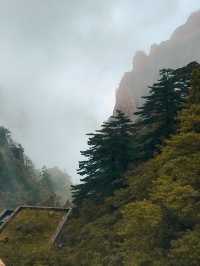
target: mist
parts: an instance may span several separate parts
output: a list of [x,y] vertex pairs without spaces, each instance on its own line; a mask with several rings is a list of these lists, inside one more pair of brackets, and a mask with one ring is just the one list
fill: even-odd
[[65,170],[72,176],[74,183],[79,180],[76,171],[80,157],[80,151],[86,147],[86,133],[93,131],[111,114],[115,103],[115,92],[123,72],[131,66],[134,53],[138,50],[148,51],[152,43],[158,43],[168,38],[175,28],[185,22],[190,13],[199,8],[199,0],[172,0],[154,1],[154,5],[147,0],[121,0],[117,1],[111,0],[104,1],[90,0],[59,1],[51,0],[0,0],[0,124],[9,128],[13,134],[14,138],[24,146],[26,152],[38,167],[45,165],[50,168],[56,165]]

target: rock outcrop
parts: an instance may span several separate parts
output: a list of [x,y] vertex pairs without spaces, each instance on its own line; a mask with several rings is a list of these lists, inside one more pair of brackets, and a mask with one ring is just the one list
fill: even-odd
[[137,108],[141,103],[141,96],[147,94],[148,90],[148,86],[152,85],[158,78],[159,74],[159,70],[163,68],[176,68],[181,67],[193,61],[200,62],[200,10],[191,15],[185,24],[176,29],[169,40],[165,41],[158,45],[155,44],[151,46],[150,54],[148,55],[141,51],[137,52],[133,60],[133,70],[126,73],[122,79],[116,94],[116,104],[113,111],[120,110],[131,116]]

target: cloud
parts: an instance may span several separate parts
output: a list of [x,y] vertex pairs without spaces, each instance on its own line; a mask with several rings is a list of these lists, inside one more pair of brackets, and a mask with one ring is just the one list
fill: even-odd
[[38,166],[45,164],[50,166],[57,165],[65,168],[70,174],[75,176],[75,169],[80,158],[79,151],[86,146],[86,133],[94,130],[105,119],[112,113],[115,99],[115,90],[123,73],[131,62],[134,52],[138,49],[147,49],[152,42],[159,41],[166,38],[179,23],[183,22],[187,14],[192,11],[198,1],[190,0],[191,8],[181,8],[181,1],[176,0],[154,1],[154,5],[148,0],[109,0],[105,1],[89,0],[42,0],[0,0],[0,122],[11,129],[16,139],[23,144],[27,152]]

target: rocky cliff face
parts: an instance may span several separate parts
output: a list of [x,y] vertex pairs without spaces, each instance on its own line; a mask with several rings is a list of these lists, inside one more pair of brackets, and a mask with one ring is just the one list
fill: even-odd
[[122,79],[116,94],[116,104],[113,111],[120,110],[131,116],[139,105],[141,104],[141,96],[147,94],[148,90],[148,86],[152,85],[158,78],[159,70],[163,68],[176,68],[184,66],[190,62],[195,61],[200,62],[200,10],[191,15],[185,24],[176,29],[169,40],[165,41],[158,45],[154,44],[151,48],[149,55],[148,55],[141,51],[137,52],[133,60],[133,70],[126,73]]

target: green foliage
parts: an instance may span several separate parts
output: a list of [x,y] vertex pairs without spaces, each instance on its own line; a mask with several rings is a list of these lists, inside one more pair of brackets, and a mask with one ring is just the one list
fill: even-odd
[[141,147],[141,156],[144,158],[151,158],[154,154],[160,150],[160,146],[167,137],[176,132],[177,126],[177,115],[183,107],[189,92],[188,88],[191,84],[192,74],[194,69],[198,69],[199,65],[196,62],[189,64],[185,67],[176,70],[168,69],[164,69],[160,71],[160,77],[159,81],[154,84],[150,89],[148,96],[143,97],[145,101],[143,105],[135,114],[138,120],[136,124],[139,131],[138,134],[142,136],[140,136],[139,140]]
[[[20,144],[15,143],[12,138],[9,130],[3,127],[0,127],[0,208],[14,208],[19,205],[26,205],[24,204],[33,205],[38,205],[43,204],[49,206],[57,206],[64,205],[66,200],[69,199],[70,201],[70,184],[66,182],[66,186],[60,182],[60,186],[55,186],[55,179],[61,180],[64,174],[60,170],[48,172],[50,170],[44,167],[41,171],[41,173],[36,169],[31,161],[26,155],[23,148]],[[62,198],[65,200],[60,200],[61,192],[62,190],[62,196],[66,191],[66,196]]]
[[24,153],[24,151],[21,145],[17,144],[12,140],[10,132],[6,129],[0,126],[0,205],[2,208],[7,207],[14,207],[17,205],[26,203],[31,204],[35,203],[39,197],[39,190],[37,186],[36,175],[35,170],[31,162]]
[[115,190],[118,189],[124,185],[123,175],[134,158],[134,146],[132,142],[133,128],[132,122],[122,112],[118,111],[116,115],[111,117],[109,121],[103,123],[102,127],[93,134],[88,134],[89,138],[88,143],[89,147],[86,151],[82,151],[81,154],[86,157],[86,160],[80,162],[78,172],[83,178],[81,179],[82,183],[73,187],[74,204],[80,204],[85,199],[100,201],[109,196],[112,195]]
[[[167,143],[166,147],[163,148],[161,154],[149,162],[144,166],[143,173],[145,172],[151,182],[146,182],[147,185],[151,184],[146,195],[143,194],[144,200],[148,197],[148,201],[141,202],[137,200],[133,203],[128,204],[122,212],[123,216],[123,222],[119,225],[126,233],[126,227],[130,230],[127,234],[127,240],[125,240],[122,246],[127,251],[132,247],[131,251],[127,255],[127,266],[130,261],[139,261],[134,265],[142,265],[143,258],[151,258],[146,265],[155,265],[160,259],[159,253],[162,259],[167,260],[162,265],[194,265],[196,266],[200,264],[200,260],[199,251],[195,252],[199,244],[199,231],[198,227],[200,216],[200,135],[196,127],[191,126],[186,129],[185,125],[191,122],[190,117],[191,111],[198,110],[192,114],[199,119],[198,109],[200,102],[191,101],[191,97],[189,97],[189,101],[186,108],[180,116],[181,124],[180,133],[172,137]],[[131,176],[130,181],[130,186],[135,185],[135,176]],[[143,247],[139,249],[139,255],[135,247],[140,244],[142,240]],[[155,242],[152,241],[152,233],[157,236]],[[144,174],[141,174],[141,182],[143,182]],[[157,222],[158,227],[153,228],[151,224],[156,225]],[[197,72],[195,72],[193,78],[197,78]],[[145,249],[146,244],[149,248]],[[192,89],[191,95],[194,93]],[[135,243],[132,245],[128,243]]]
[[[84,261],[83,265],[103,265],[146,266],[173,266],[177,265],[184,266],[189,265],[196,266],[200,265],[199,240],[200,232],[199,228],[200,216],[200,134],[199,129],[200,123],[200,113],[199,111],[200,101],[196,101],[200,88],[199,72],[195,71],[193,75],[192,88],[185,107],[179,114],[175,125],[178,129],[175,135],[165,141],[160,153],[150,160],[140,163],[140,165],[127,173],[128,187],[116,191],[112,197],[106,199],[103,203],[98,205],[93,201],[82,205],[79,214],[74,214],[74,216],[64,233],[64,241],[66,246],[70,247],[74,255],[73,262],[75,266],[79,261]],[[195,97],[191,96],[194,94],[195,89]]]
[[[145,201],[132,202],[126,205],[122,211],[123,217],[123,222],[119,226],[119,233],[125,240],[122,246],[125,256],[124,265],[142,265],[146,264],[147,265],[151,264],[153,257],[159,257],[160,250],[159,248],[160,244],[161,226],[163,217],[162,216],[162,211],[160,207],[148,201],[144,200]],[[151,248],[154,247],[154,249]]]
[[[64,214],[65,213],[51,210],[44,210],[24,209],[13,219],[3,231],[0,235],[0,256],[6,264],[11,266],[13,265],[17,266],[18,265],[35,265],[33,266],[40,265],[56,265],[55,262],[60,261],[51,245],[50,241],[56,229]],[[65,264],[59,264],[62,265],[67,265]]]
[[200,261],[200,230],[198,226],[193,230],[189,230],[184,233],[181,237],[176,240],[172,242],[172,248],[169,255],[171,261],[171,265],[176,266],[174,265],[189,266],[187,265],[195,266],[199,265]]

